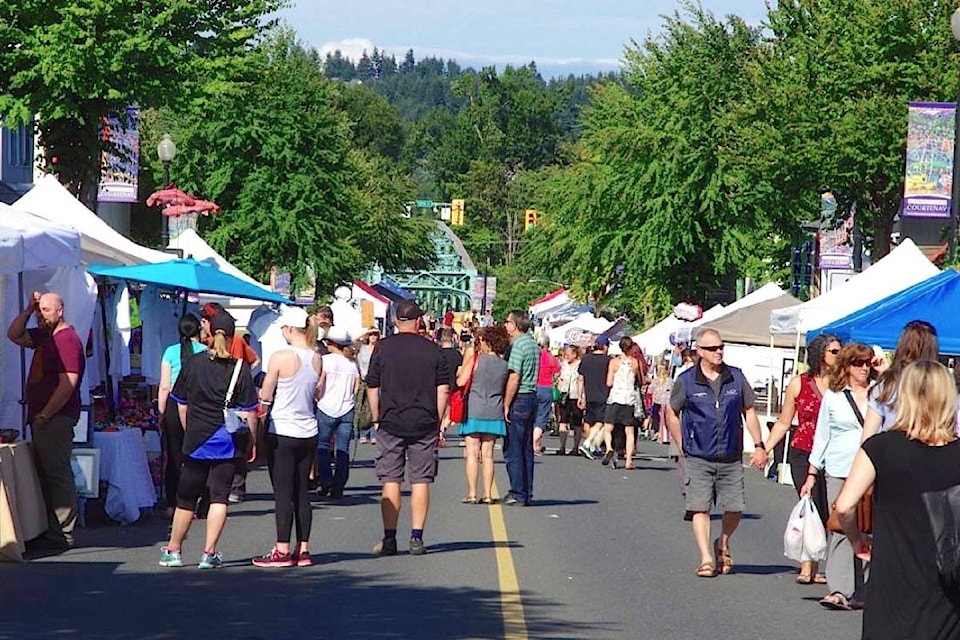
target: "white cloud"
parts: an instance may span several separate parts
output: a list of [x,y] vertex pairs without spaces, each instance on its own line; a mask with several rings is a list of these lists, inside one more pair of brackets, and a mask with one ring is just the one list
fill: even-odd
[[372,53],[374,46],[373,42],[369,38],[355,37],[325,43],[318,49],[322,57],[339,50],[344,57],[355,61],[360,59],[363,52]]

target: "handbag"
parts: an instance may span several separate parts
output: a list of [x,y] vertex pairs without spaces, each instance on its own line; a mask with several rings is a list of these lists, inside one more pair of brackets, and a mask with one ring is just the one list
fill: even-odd
[[362,432],[366,431],[373,427],[373,419],[372,412],[367,395],[367,386],[365,382],[361,382],[354,398],[354,414],[353,427]]
[[[861,498],[857,506],[857,518],[858,528],[861,532],[869,534],[873,532],[873,500],[874,490],[871,486]],[[827,529],[833,532],[839,533],[843,533],[843,529],[840,522],[834,503],[830,508],[830,513],[827,522]],[[848,388],[844,393],[862,427],[864,423],[864,419],[858,408],[850,390]]]
[[467,415],[467,399],[474,374],[481,354],[476,353],[471,370],[470,375],[464,387],[458,388],[450,394],[449,401],[449,410],[448,415],[451,422],[456,423],[465,423]]
[[224,415],[224,424],[228,433],[233,434],[248,430],[248,425],[246,420],[236,408],[232,408],[228,406],[231,403],[235,387],[239,377],[242,361],[238,359],[234,368],[230,383],[225,396],[223,413]]
[[552,402],[559,402],[563,400],[564,395],[555,383],[552,387]]
[[921,495],[932,530],[939,577],[945,592],[952,594],[960,593],[960,484],[940,491],[926,492]]

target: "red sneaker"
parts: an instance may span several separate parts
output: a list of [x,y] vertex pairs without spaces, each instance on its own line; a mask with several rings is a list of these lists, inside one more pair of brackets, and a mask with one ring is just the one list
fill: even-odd
[[273,548],[269,554],[252,559],[252,565],[259,567],[292,567],[296,565],[296,562],[290,553],[282,553]]
[[296,566],[301,567],[308,567],[313,566],[314,563],[311,556],[309,552],[305,552],[293,556],[294,561],[296,562]]

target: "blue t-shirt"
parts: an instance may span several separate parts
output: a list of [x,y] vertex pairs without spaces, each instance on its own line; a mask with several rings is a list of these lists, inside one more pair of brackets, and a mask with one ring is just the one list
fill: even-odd
[[[170,383],[171,389],[176,382],[181,369],[181,362],[180,353],[181,345],[177,343],[166,348],[162,356],[162,362],[169,364],[171,368],[171,379]],[[194,354],[200,353],[208,349],[202,344],[195,341],[191,341],[192,349]]]

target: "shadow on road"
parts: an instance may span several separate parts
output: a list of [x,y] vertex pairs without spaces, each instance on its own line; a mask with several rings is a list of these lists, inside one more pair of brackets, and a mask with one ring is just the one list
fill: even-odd
[[795,566],[781,565],[753,565],[735,564],[734,571],[735,574],[755,575],[770,575],[788,573],[796,573],[797,569]]
[[[408,571],[430,571],[429,556],[422,559],[399,558],[380,560],[390,570],[405,565],[403,573],[382,573],[375,577],[349,575],[326,562],[308,569],[258,570],[245,565],[204,572],[192,567],[147,573],[119,571],[119,563],[64,563],[50,562],[0,566],[0,598],[4,609],[0,640],[44,638],[97,638],[102,640],[197,638],[252,640],[283,638],[428,638],[436,640],[503,637],[500,592],[467,586],[441,587],[410,584]],[[558,603],[526,593],[523,602],[529,637],[544,638],[572,638],[596,631],[597,623],[566,620]]]

